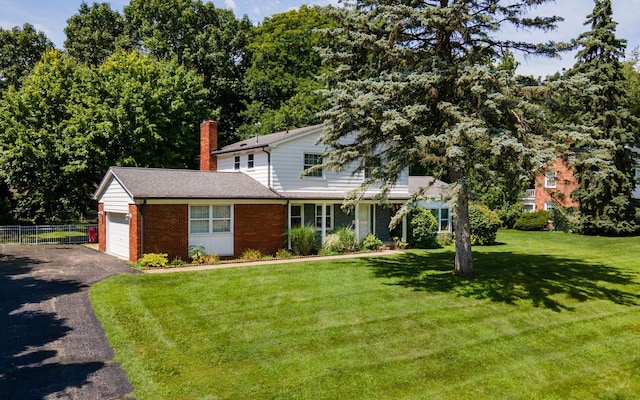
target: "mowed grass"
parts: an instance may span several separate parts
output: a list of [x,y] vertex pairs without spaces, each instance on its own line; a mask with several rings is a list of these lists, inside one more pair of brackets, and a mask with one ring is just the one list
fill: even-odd
[[559,233],[499,232],[500,245],[474,248],[476,278],[467,282],[452,275],[453,248],[409,252],[393,257],[323,261],[169,274],[117,276],[92,287],[90,294],[95,309],[139,399],[627,399],[640,399],[640,238],[584,237]]

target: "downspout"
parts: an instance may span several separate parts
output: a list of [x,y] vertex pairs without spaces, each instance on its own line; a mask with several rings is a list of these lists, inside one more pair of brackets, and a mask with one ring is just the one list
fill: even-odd
[[141,246],[140,251],[141,249],[142,254],[144,254],[144,223],[145,207],[147,203],[147,199],[145,198],[144,197],[140,215],[140,223],[141,229],[140,236]]
[[271,180],[271,154],[269,151],[265,150],[265,146],[260,149],[267,154],[268,166],[268,188],[271,189],[272,189]]

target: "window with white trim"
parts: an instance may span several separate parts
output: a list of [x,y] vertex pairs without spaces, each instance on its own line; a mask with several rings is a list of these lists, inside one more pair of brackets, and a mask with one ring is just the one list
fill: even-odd
[[548,171],[545,175],[545,188],[556,188],[557,186],[557,180],[556,171],[554,170],[552,171]]
[[[322,160],[322,155],[320,154],[308,153],[304,153],[303,171],[307,171],[310,168],[315,166],[322,165],[323,161]],[[316,177],[323,178],[323,169],[319,167],[319,169],[306,173],[306,177]]]
[[[325,205],[325,212],[326,230],[332,230],[333,226],[332,209],[333,209],[332,205]],[[317,229],[322,229],[322,205],[316,205],[315,209],[316,211],[315,220],[315,224]]]
[[192,205],[190,208],[190,212],[189,221],[190,225],[189,232],[195,234],[227,233],[231,232],[231,205]]
[[255,164],[254,159],[254,154],[248,154],[247,159],[247,169],[254,169]]
[[240,156],[238,155],[236,156],[234,156],[234,170],[239,170],[240,168]]
[[545,202],[544,205],[544,210],[547,210],[545,211],[551,210],[555,208],[555,203],[553,202]]
[[636,168],[635,169],[635,177],[636,185],[640,185],[640,167]]

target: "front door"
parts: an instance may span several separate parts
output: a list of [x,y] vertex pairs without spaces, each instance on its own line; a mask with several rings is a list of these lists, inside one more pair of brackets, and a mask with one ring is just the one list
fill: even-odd
[[359,204],[358,219],[359,240],[362,240],[367,237],[368,234],[371,233],[370,220],[370,205],[366,204]]

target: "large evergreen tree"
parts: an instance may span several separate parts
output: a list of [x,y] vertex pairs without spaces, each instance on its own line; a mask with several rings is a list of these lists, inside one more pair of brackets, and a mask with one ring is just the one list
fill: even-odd
[[588,16],[585,24],[592,28],[577,38],[579,49],[575,66],[568,72],[569,76],[583,79],[587,86],[576,92],[570,103],[568,120],[577,128],[569,138],[569,163],[573,168],[578,187],[572,194],[573,199],[578,202],[580,214],[579,229],[586,234],[604,234],[609,235],[630,234],[638,230],[638,223],[632,201],[634,185],[633,168],[635,164],[634,155],[628,147],[638,143],[639,120],[630,114],[629,99],[626,88],[627,82],[624,75],[621,60],[624,56],[626,41],[615,37],[616,23],[612,18],[611,0],[596,0],[593,12]]
[[339,28],[329,32],[332,46],[325,51],[325,61],[337,66],[337,72],[329,77],[327,95],[332,105],[325,114],[327,130],[323,142],[333,149],[325,157],[327,165],[338,169],[350,165],[363,169],[368,165],[380,166],[368,170],[366,186],[378,182],[387,190],[411,163],[436,163],[451,181],[454,201],[456,242],[455,271],[457,276],[472,277],[473,271],[468,206],[471,187],[470,177],[477,181],[481,176],[487,183],[502,179],[523,179],[549,154],[542,151],[546,124],[540,110],[529,102],[511,73],[494,65],[504,49],[511,49],[537,55],[556,55],[562,46],[555,43],[538,44],[511,40],[496,35],[506,23],[525,29],[553,29],[561,17],[529,17],[532,7],[546,2],[525,0],[505,2],[494,0],[361,0],[348,7],[334,10]]

